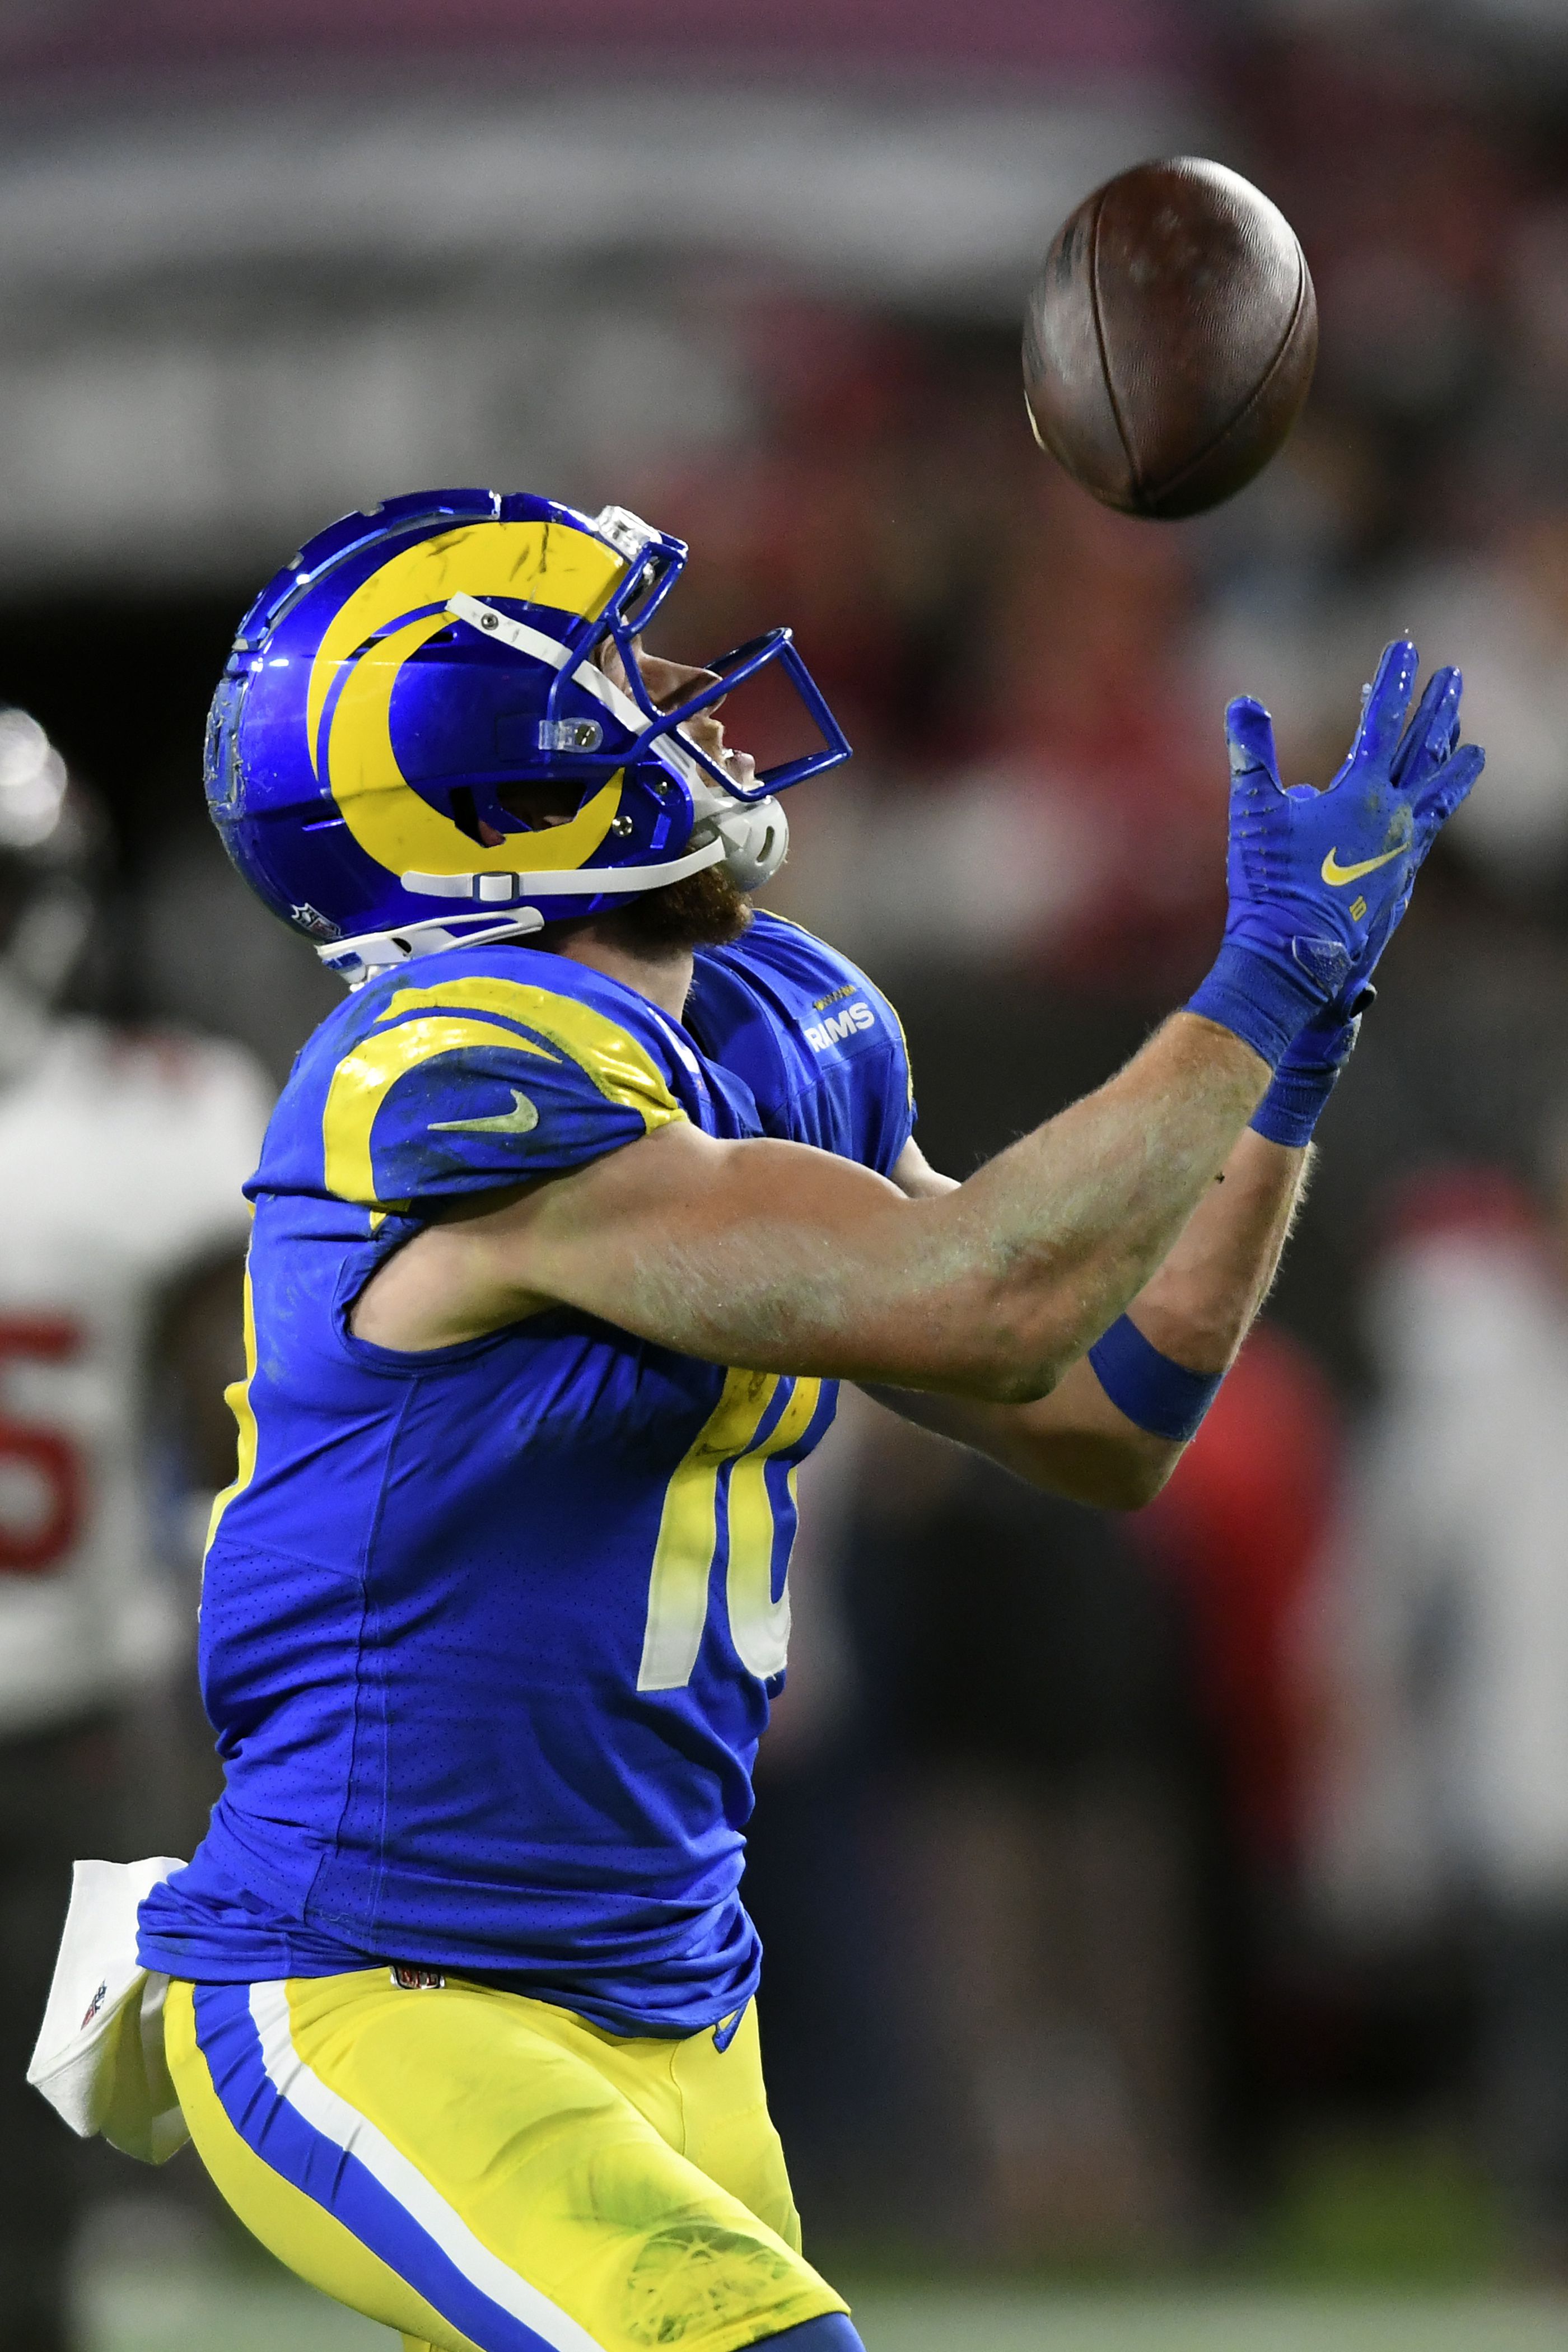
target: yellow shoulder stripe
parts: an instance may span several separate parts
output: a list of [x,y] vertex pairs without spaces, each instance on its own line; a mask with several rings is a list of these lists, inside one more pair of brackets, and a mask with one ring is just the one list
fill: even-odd
[[405,1013],[440,1006],[470,1007],[521,1022],[571,1058],[610,1102],[639,1112],[648,1131],[685,1116],[664,1076],[646,1049],[625,1029],[595,1008],[569,996],[533,984],[491,976],[441,982],[429,988],[399,990],[381,1019],[401,1018]]
[[324,1177],[327,1189],[341,1198],[368,1205],[377,1202],[371,1148],[373,1126],[384,1099],[400,1076],[435,1056],[473,1045],[497,1046],[552,1059],[544,1048],[494,1023],[448,1017],[414,1020],[361,1041],[336,1066],[323,1111]]
[[[372,1133],[380,1107],[399,1077],[437,1055],[475,1045],[501,1046],[554,1062],[552,1045],[579,1067],[606,1099],[640,1116],[647,1132],[685,1117],[653,1058],[628,1033],[590,1006],[535,985],[481,975],[395,992],[372,1033],[347,1054],[334,1071],[322,1116],[326,1187],[339,1197],[371,1206],[377,1203],[372,1152]],[[528,1024],[534,1039],[474,1015],[484,1012]]]

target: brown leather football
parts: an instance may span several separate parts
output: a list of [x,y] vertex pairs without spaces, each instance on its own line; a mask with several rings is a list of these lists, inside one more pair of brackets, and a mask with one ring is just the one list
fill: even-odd
[[1141,163],[1088,196],[1058,232],[1027,301],[1023,344],[1026,397],[1037,439],[1097,499],[1129,513],[1163,520],[1194,515],[1229,498],[1258,472],[1283,443],[1307,394],[1317,352],[1315,291],[1297,237],[1278,208],[1236,172],[1206,160],[1183,157]]

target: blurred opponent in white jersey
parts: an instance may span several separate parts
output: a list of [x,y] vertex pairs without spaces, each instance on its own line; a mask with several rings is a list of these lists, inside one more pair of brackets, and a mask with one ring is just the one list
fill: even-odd
[[28,2034],[45,1992],[74,1855],[116,1855],[156,1823],[128,1820],[124,1724],[189,1647],[191,1601],[167,1560],[170,1515],[156,1488],[201,1482],[199,1460],[171,1480],[150,1423],[150,1398],[180,1370],[166,1360],[213,1312],[236,1319],[247,1213],[239,1188],[254,1164],[269,1103],[265,1078],[237,1048],[192,1037],[136,1037],[54,1009],[87,931],[98,820],[32,719],[0,708],[0,1939],[12,1996],[0,2007],[0,2352],[51,2352],[70,2343],[62,2280],[80,2172],[68,2135],[24,2080]]
[[0,1739],[47,1727],[112,1702],[166,1665],[186,1637],[176,1588],[154,1560],[143,1420],[151,1329],[168,1280],[195,1264],[243,1248],[247,1208],[237,1187],[254,1165],[268,1102],[258,1074],[238,1050],[199,1039],[123,1036],[85,1019],[50,1023],[28,1069],[0,1083]]

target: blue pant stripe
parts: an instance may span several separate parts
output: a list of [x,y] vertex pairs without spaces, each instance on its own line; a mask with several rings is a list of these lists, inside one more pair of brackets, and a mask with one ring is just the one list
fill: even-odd
[[357,2158],[314,2127],[280,2095],[266,2073],[258,2032],[249,2009],[249,1988],[242,1984],[198,1984],[193,1989],[197,2041],[223,2108],[234,2128],[264,2163],[339,2221],[454,2326],[489,2352],[554,2352],[546,2338],[493,2301],[463,2273],[416,2219]]

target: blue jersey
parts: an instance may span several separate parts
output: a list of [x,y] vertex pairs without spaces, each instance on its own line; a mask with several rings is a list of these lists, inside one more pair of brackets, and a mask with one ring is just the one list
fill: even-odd
[[464,1344],[412,1355],[374,1346],[351,1329],[352,1307],[374,1271],[447,1198],[561,1173],[683,1118],[718,1137],[785,1136],[890,1171],[911,1129],[907,1060],[895,1015],[854,968],[796,927],[760,915],[742,942],[700,954],[685,1026],[607,976],[515,942],[448,951],[380,977],[324,1022],[297,1060],[250,1185],[249,1376],[239,1391],[240,1474],[218,1504],[205,1570],[200,1668],[226,1783],[198,1854],[142,1906],[142,1961],[184,1979],[235,1981],[338,1972],[384,1959],[436,1965],[558,2001],[615,2032],[687,2034],[733,2011],[755,1987],[759,1946],[738,1895],[755,1748],[784,1668],[795,1469],[832,1420],[832,1383],[720,1368],[647,1343],[584,1314],[553,1309]]

